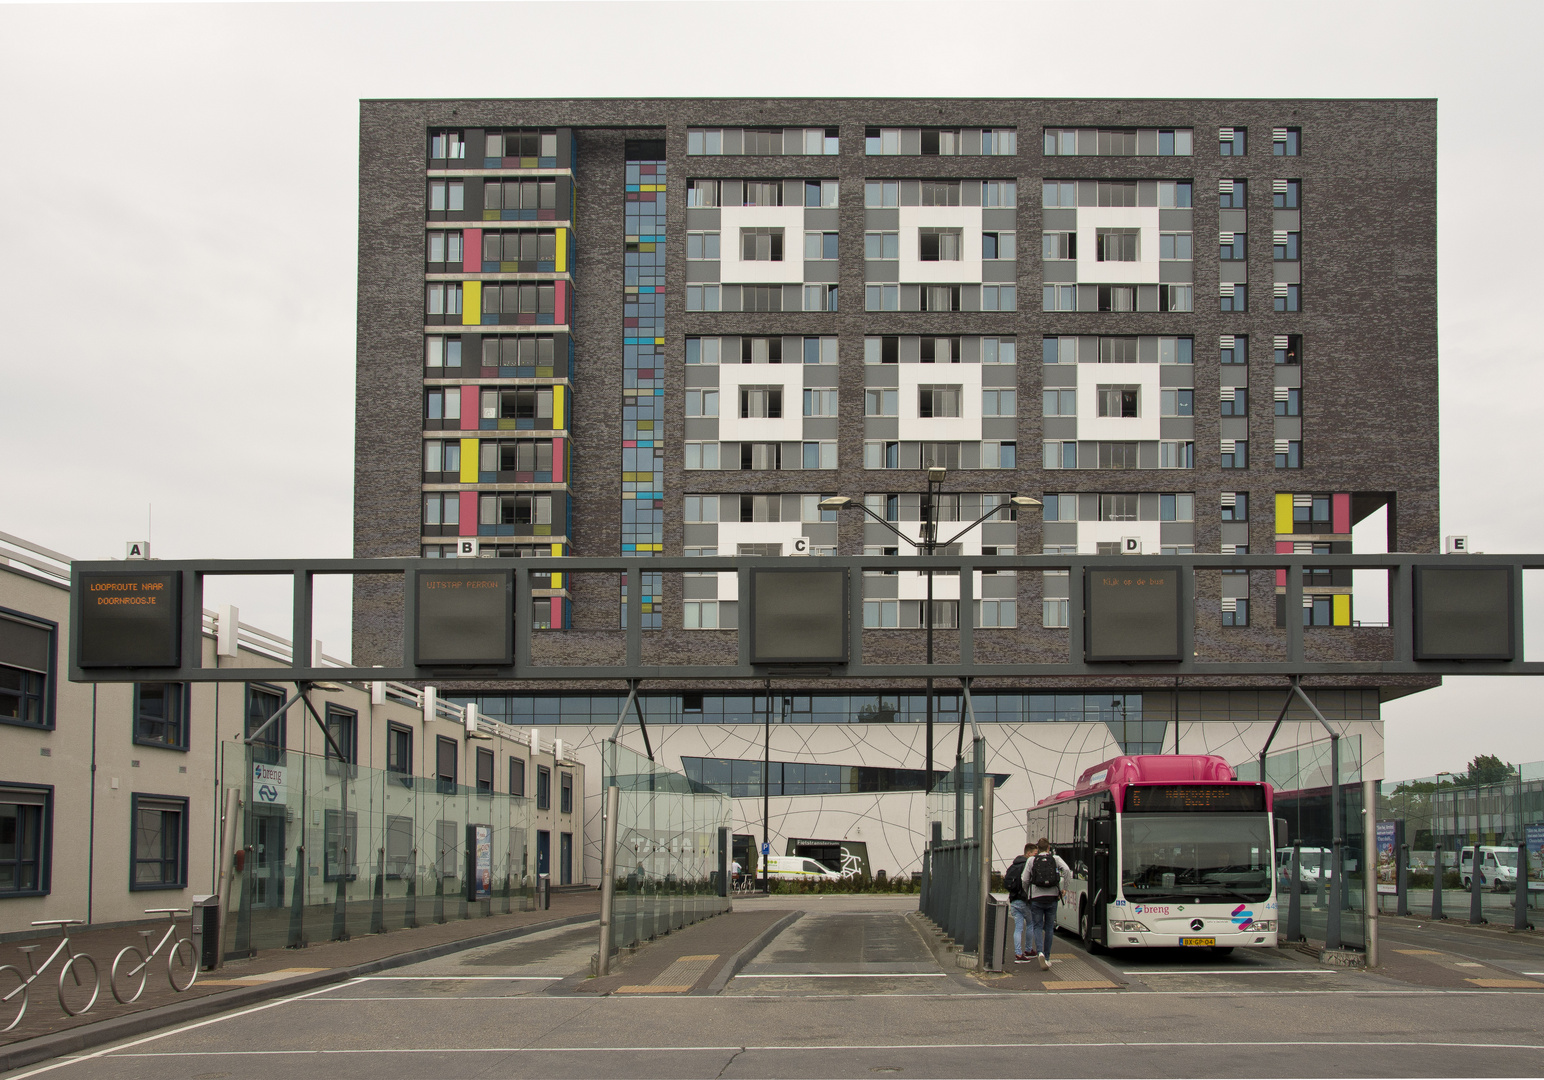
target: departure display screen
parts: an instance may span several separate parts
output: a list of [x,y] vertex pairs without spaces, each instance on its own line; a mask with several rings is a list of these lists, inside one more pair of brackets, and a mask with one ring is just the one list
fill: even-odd
[[1124,812],[1129,813],[1156,812],[1264,812],[1266,808],[1264,787],[1257,784],[1187,784],[1183,785],[1135,785],[1127,787],[1124,802]]

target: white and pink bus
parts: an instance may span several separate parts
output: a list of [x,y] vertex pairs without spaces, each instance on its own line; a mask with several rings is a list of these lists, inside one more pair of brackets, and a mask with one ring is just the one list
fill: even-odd
[[1072,887],[1057,912],[1057,925],[1079,935],[1087,947],[1191,946],[1226,954],[1236,947],[1274,947],[1278,941],[1274,862],[1273,790],[1265,783],[1239,781],[1224,758],[1206,755],[1120,756],[1084,771],[1076,788],[1045,799],[1028,812],[1028,842],[1046,836],[1074,873]]

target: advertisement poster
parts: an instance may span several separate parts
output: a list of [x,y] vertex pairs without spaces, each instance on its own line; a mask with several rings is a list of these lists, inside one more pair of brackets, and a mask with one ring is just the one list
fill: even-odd
[[1530,880],[1544,880],[1544,823],[1537,823],[1525,825],[1525,841],[1528,854],[1528,862],[1529,876]]
[[1381,820],[1376,823],[1376,849],[1377,891],[1381,894],[1393,894],[1397,892],[1398,870],[1398,860],[1402,827],[1402,822],[1395,820]]
[[486,825],[468,825],[468,859],[470,863],[468,879],[468,899],[474,901],[491,897],[491,827]]

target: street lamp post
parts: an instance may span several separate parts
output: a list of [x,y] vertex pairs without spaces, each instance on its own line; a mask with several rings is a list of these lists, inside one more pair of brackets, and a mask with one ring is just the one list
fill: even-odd
[[[1459,868],[1461,860],[1461,851],[1464,841],[1459,838],[1459,819],[1457,774],[1444,771],[1436,774],[1439,779],[1445,776],[1450,778],[1452,786],[1454,837],[1453,854],[1455,870]],[[1440,865],[1436,872],[1441,873]]]
[[[846,496],[832,496],[822,500],[819,507],[825,510],[840,510],[856,507],[924,555],[933,556],[937,549],[937,495],[948,473],[944,467],[934,466],[927,469],[927,487],[922,508],[923,526],[920,541],[912,539],[863,503]],[[926,595],[923,626],[926,634],[926,663],[929,673],[926,679],[926,709],[925,792],[931,793],[934,782],[934,681],[931,671],[934,660],[933,569],[931,565],[925,569]],[[993,507],[942,545],[947,549],[1000,510],[1000,505]],[[1041,501],[1028,496],[1013,495],[1008,498],[1009,505],[1019,508],[1040,507]],[[962,617],[973,617],[971,613],[965,613]]]

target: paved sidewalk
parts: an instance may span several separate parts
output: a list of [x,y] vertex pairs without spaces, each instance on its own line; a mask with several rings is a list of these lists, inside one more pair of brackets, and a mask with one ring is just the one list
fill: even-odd
[[760,907],[751,911],[732,911],[706,919],[644,944],[633,956],[622,955],[613,961],[613,973],[604,977],[587,979],[571,987],[575,992],[602,995],[698,994],[715,993],[746,962],[798,913],[790,910]]
[[[62,1013],[57,996],[59,959],[30,988],[26,1016],[14,1030],[0,1035],[0,1069],[29,1040],[199,1000],[204,1015],[298,988],[297,979],[307,987],[347,976],[340,973],[366,965],[393,966],[393,958],[424,958],[425,950],[455,950],[481,940],[515,935],[528,928],[599,917],[599,890],[553,891],[550,909],[499,914],[314,944],[302,949],[264,950],[251,959],[228,961],[219,971],[201,972],[194,986],[180,994],[171,990],[159,959],[153,963],[141,998],[131,1005],[120,1005],[113,997],[108,983],[113,959],[125,945],[141,946],[142,940],[135,926],[71,934],[71,952],[87,952],[97,962],[101,992],[93,1010],[75,1018]],[[24,974],[29,968],[19,946],[41,945],[33,955],[40,964],[58,943],[57,935],[24,941],[0,943],[0,964],[16,965]],[[200,1001],[217,995],[230,1001]]]

